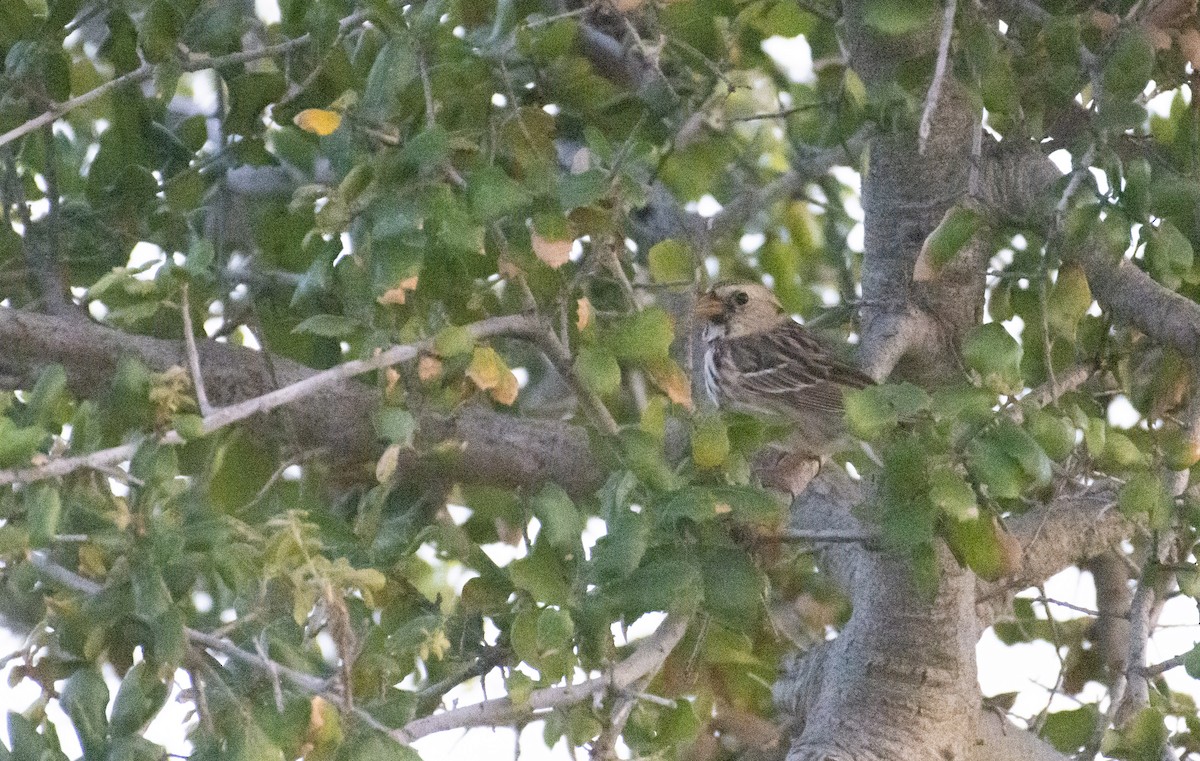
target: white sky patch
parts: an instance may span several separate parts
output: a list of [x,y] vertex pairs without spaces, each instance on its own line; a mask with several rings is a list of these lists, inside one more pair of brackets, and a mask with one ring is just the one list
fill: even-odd
[[1126,396],[1122,394],[1114,396],[1107,409],[1106,417],[1109,424],[1115,428],[1128,429],[1136,425],[1142,417]]
[[846,244],[849,249],[858,253],[862,253],[865,249],[865,225],[861,222],[857,222],[851,229],[847,235]]
[[255,0],[255,13],[264,23],[269,24],[279,23],[281,19],[281,12],[278,0]]
[[513,368],[510,368],[517,381],[519,390],[525,388],[528,383],[530,378],[528,370],[523,367],[517,367]]
[[1146,107],[1150,114],[1162,117],[1169,116],[1171,105],[1175,97],[1179,90],[1172,90],[1166,92],[1160,93],[1152,98],[1146,103]]
[[744,253],[752,253],[756,251],[764,245],[766,237],[763,233],[758,232],[744,234],[740,240],[739,244],[740,250]]
[[706,194],[698,200],[700,201],[688,203],[689,211],[693,211],[703,218],[711,218],[721,211],[723,207],[711,194]]
[[816,81],[811,47],[803,35],[787,38],[776,35],[763,41],[762,49],[785,73],[792,82],[811,84]]
[[1070,153],[1065,149],[1060,149],[1051,153],[1048,157],[1064,175],[1072,170],[1072,158]]

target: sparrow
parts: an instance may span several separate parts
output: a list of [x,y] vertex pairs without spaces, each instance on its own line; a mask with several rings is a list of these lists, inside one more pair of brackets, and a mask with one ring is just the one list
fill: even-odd
[[704,378],[707,393],[718,407],[791,422],[796,430],[789,443],[793,451],[818,459],[840,450],[844,440],[843,402],[846,389],[862,389],[875,383],[873,379],[842,358],[828,344],[791,318],[771,291],[758,283],[721,284],[699,297],[695,313],[704,323]]

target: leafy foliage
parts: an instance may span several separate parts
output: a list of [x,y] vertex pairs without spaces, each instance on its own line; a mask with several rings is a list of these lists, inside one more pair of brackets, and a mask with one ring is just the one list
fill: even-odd
[[[0,134],[6,224],[0,227],[0,300],[11,309],[48,305],[47,281],[106,325],[136,335],[180,340],[187,320],[203,334],[318,369],[371,358],[396,343],[420,346],[412,367],[376,371],[361,388],[379,390],[372,461],[349,464],[300,447],[285,408],[273,437],[247,426],[208,427],[189,371],[118,359],[103,388],[87,388],[54,363],[0,394],[0,469],[22,469],[132,443],[126,468],[80,469],[55,479],[10,478],[0,495],[1,612],[31,638],[10,678],[34,680],[43,695],[26,713],[8,715],[9,757],[64,758],[47,706],[57,700],[88,759],[162,757],[143,733],[181,681],[197,714],[188,734],[193,759],[413,759],[387,732],[437,713],[451,690],[498,670],[520,721],[536,692],[610,670],[632,650],[622,631],[650,612],[689,616],[694,624],[629,714],[621,736],[637,756],[712,759],[740,717],[772,713],[769,685],[788,640],[818,642],[847,614],[807,548],[778,541],[787,510],[756,485],[751,462],[764,445],[787,435],[771,422],[715,411],[691,395],[686,296],[708,278],[769,280],[786,309],[843,337],[851,332],[862,266],[856,186],[834,164],[860,169],[862,132],[912,133],[929,86],[926,69],[869,86],[843,62],[834,19],[786,0],[689,0],[592,6],[435,0],[409,5],[341,0],[280,3],[280,19],[267,23],[232,4],[134,0],[115,4],[16,0],[0,4]],[[1197,469],[1200,454],[1176,418],[1187,390],[1187,359],[1112,324],[1071,256],[1097,244],[1189,301],[1200,301],[1198,112],[1178,90],[1166,115],[1147,113],[1145,91],[1179,88],[1197,28],[1158,27],[1050,3],[1049,19],[999,26],[973,8],[957,15],[951,72],[999,136],[1063,146],[1108,182],[1065,197],[1051,224],[955,205],[926,240],[920,263],[935,278],[975,244],[993,253],[986,320],[962,339],[963,376],[934,390],[893,382],[847,396],[847,424],[874,452],[844,454],[880,496],[862,512],[890,552],[907,553],[924,588],[935,589],[938,543],[984,580],[1008,576],[1021,555],[1003,524],[1052,492],[1056,475],[1121,478],[1121,513],[1190,547],[1199,506],[1169,491],[1165,473]],[[453,469],[462,444],[427,423],[478,406],[529,420],[573,414],[605,470],[601,487],[473,482]],[[1063,693],[1107,677],[1079,620],[1052,622],[1021,600],[995,631],[1007,644],[1042,639],[1065,648]],[[1113,758],[1157,758],[1161,744],[1197,745],[1197,715],[1161,684],[1157,702],[1103,741]],[[607,730],[616,694],[543,713],[546,740],[584,747]],[[936,22],[940,3],[870,0],[863,21],[879,35],[901,36]],[[1061,751],[1087,746],[1103,716],[1092,703],[1049,715],[1038,728]],[[762,47],[771,35],[804,36],[820,65],[809,82],[792,82]],[[526,335],[482,337],[467,326],[522,313],[545,321],[560,358]],[[1025,395],[1082,367],[1101,371],[1044,405]],[[780,196],[761,196],[812,155],[835,155]],[[1111,424],[1109,402],[1118,394],[1136,409],[1136,426]],[[65,104],[54,126],[21,131],[54,104]],[[708,221],[683,210],[701,200],[721,209]],[[217,631],[240,656],[202,646]],[[1186,731],[1167,730],[1166,715],[1184,716]],[[121,679],[110,709],[109,668]],[[658,218],[667,197],[676,222]]]

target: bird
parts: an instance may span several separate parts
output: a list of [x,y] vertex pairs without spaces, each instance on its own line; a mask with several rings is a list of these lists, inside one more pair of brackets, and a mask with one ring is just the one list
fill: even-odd
[[707,393],[719,408],[792,423],[794,432],[786,445],[802,459],[822,459],[844,447],[846,431],[843,416],[845,391],[873,386],[876,381],[839,355],[834,347],[791,318],[771,291],[759,283],[729,283],[716,286],[699,297],[694,313],[704,322],[704,380]]

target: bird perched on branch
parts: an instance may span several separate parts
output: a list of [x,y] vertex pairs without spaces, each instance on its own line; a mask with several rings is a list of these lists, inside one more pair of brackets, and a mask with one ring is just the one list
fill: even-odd
[[772,292],[758,283],[721,284],[699,297],[695,314],[704,321],[704,380],[709,395],[720,407],[763,417],[780,418],[794,425],[795,432],[787,444],[793,451],[792,457],[812,462],[837,450],[844,436],[843,409],[844,391],[873,385],[873,379],[836,354],[835,350],[806,328],[792,320]]

